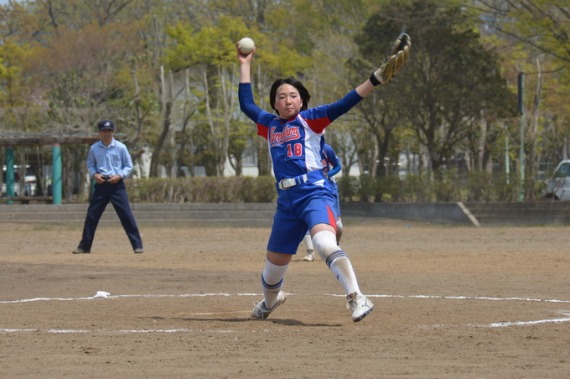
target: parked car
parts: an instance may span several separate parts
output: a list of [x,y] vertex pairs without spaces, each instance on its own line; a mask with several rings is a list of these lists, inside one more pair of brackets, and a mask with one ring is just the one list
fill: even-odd
[[[24,186],[23,190],[20,189],[20,165],[14,165],[14,192],[15,196],[35,196],[37,192],[37,179],[35,174],[28,164],[25,169]],[[2,190],[1,192],[2,196],[6,196],[6,167],[4,164],[3,169],[3,173]]]
[[552,176],[547,179],[545,183],[546,185],[544,195],[545,198],[560,200],[570,200],[570,160],[564,160],[559,163],[554,171]]

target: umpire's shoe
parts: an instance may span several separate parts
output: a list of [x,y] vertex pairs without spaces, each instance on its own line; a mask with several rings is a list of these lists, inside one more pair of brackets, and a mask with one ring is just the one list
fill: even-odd
[[140,248],[136,248],[134,251],[135,254],[140,254],[144,253],[144,251],[142,247]]
[[79,247],[76,248],[76,249],[71,252],[74,254],[88,254],[91,252],[89,251],[84,250]]

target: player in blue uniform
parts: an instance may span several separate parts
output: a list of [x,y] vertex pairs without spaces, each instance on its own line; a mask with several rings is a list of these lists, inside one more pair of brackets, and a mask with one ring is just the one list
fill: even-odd
[[337,208],[335,194],[321,163],[321,155],[326,127],[357,104],[374,89],[374,85],[369,78],[341,99],[333,103],[308,109],[310,94],[303,84],[291,77],[274,81],[270,91],[270,104],[277,115],[263,110],[255,104],[251,86],[251,63],[256,49],[246,56],[237,51],[240,68],[239,101],[241,110],[257,125],[257,134],[266,139],[271,156],[278,195],[272,230],[268,241],[265,265],[261,277],[264,299],[254,306],[252,318],[264,319],[286,300],[286,295],[281,289],[288,266],[307,230],[311,232],[315,249],[341,284],[347,296],[347,304],[354,322],[360,321],[373,310],[374,305],[360,290],[353,267],[347,255],[337,244],[336,231]]
[[[334,150],[330,145],[325,143],[321,154],[323,170],[327,176],[334,191],[336,199],[336,227],[337,225],[336,232],[337,244],[340,244],[343,231],[343,226],[341,218],[340,205],[340,199],[338,190],[338,186],[334,178],[334,176],[342,169],[341,160],[336,154]],[[312,242],[312,238],[309,230],[308,230],[303,240],[305,246],[308,254],[302,260],[311,262],[314,261],[314,246]]]

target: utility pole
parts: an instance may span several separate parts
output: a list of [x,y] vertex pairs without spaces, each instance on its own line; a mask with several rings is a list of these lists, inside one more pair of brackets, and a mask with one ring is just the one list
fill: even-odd
[[519,163],[519,167],[520,171],[519,176],[519,192],[518,201],[520,202],[524,201],[525,193],[525,128],[524,99],[524,72],[518,73],[518,108],[520,119],[520,140]]
[[505,167],[506,183],[510,185],[510,168],[509,149],[509,137],[508,132],[505,127]]

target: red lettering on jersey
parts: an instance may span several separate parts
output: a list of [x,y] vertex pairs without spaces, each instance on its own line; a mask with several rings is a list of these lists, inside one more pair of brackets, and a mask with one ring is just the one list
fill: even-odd
[[298,126],[289,126],[291,127],[286,127],[280,132],[276,132],[276,127],[271,127],[270,136],[270,143],[273,145],[282,144],[289,141],[299,139],[301,134]]

